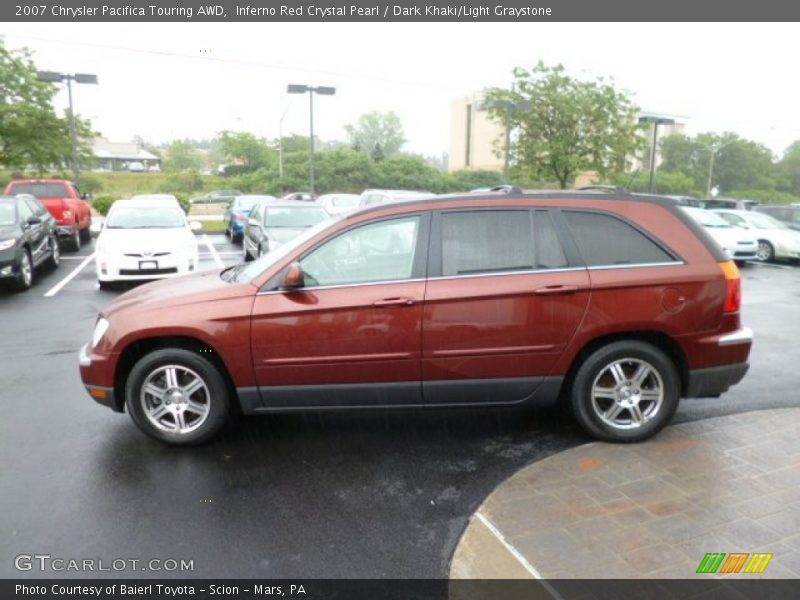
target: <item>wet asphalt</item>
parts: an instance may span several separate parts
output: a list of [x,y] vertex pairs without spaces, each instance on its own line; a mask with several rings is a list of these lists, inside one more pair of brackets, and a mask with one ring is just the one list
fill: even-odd
[[[54,290],[93,250],[87,246],[78,254],[67,254],[58,271],[41,273],[32,289],[22,294],[0,291],[0,577],[85,577],[89,576],[315,578],[446,578],[452,552],[471,515],[493,488],[523,466],[589,440],[562,410],[386,411],[247,417],[228,428],[219,440],[199,448],[179,449],[164,446],[140,434],[127,417],[95,404],[85,393],[78,374],[77,351],[90,336],[97,312],[118,293],[98,290],[91,261],[60,289]],[[718,399],[683,401],[675,418],[680,422],[771,407],[799,406],[800,267],[753,265],[743,270],[744,322],[757,331],[750,372],[742,383]],[[47,554],[54,558],[126,560],[129,566],[120,572],[17,571],[13,561],[19,554]],[[217,235],[200,238],[202,267],[210,269],[240,261],[240,249]],[[152,572],[130,567],[130,559],[145,561],[152,559],[193,560],[190,572]]]

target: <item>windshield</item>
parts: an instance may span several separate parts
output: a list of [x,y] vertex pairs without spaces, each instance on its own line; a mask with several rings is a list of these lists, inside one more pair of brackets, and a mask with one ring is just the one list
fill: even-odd
[[337,222],[337,220],[334,219],[321,222],[305,231],[300,235],[281,245],[252,262],[248,263],[244,263],[232,268],[233,272],[231,279],[236,282],[250,282],[256,277],[311,239]]
[[683,207],[683,210],[691,216],[704,227],[713,228],[731,228],[732,226],[720,216],[708,210]]
[[10,194],[29,194],[41,198],[61,198],[70,196],[64,183],[19,183],[11,185]]
[[16,224],[16,211],[14,203],[0,203],[0,226],[8,226]]
[[252,210],[253,206],[263,198],[261,197],[256,197],[240,196],[235,199],[233,203],[232,208],[246,211]]
[[360,201],[360,196],[356,195],[338,195],[332,197],[332,205],[341,208],[348,208],[357,206]]
[[768,215],[759,213],[753,213],[744,218],[748,223],[757,229],[790,229],[787,225]]
[[106,222],[106,228],[113,229],[171,228],[180,228],[185,226],[185,216],[180,209],[169,206],[154,206],[118,206],[113,208]]
[[327,212],[320,207],[272,207],[267,209],[265,217],[265,223],[267,227],[288,228],[301,228],[310,227],[330,218]]

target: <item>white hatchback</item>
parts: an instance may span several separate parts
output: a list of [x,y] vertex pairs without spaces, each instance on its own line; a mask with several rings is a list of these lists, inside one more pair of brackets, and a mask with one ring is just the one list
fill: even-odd
[[199,223],[189,223],[181,208],[162,202],[150,202],[142,200],[118,200],[112,205],[96,243],[96,272],[101,287],[107,287],[111,282],[160,279],[191,273],[197,270],[199,262],[197,240],[192,230],[201,227]]
[[750,231],[732,225],[716,213],[709,210],[684,206],[680,207],[699,223],[719,244],[729,258],[739,262],[757,259],[758,241]]

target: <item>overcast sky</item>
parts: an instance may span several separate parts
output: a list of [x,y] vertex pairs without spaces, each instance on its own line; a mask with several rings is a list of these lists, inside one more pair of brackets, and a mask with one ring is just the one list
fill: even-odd
[[[509,85],[513,66],[532,66],[540,59],[549,64],[561,62],[577,77],[610,76],[633,96],[635,103],[644,110],[678,115],[685,119],[690,131],[733,131],[764,144],[779,155],[800,133],[800,85],[794,69],[800,26],[796,24],[461,24],[362,23],[248,24],[228,23],[94,24],[4,24],[1,32],[8,47],[29,46],[40,69],[98,74],[100,86],[75,86],[76,111],[92,119],[96,129],[114,141],[129,141],[135,134],[154,144],[182,137],[207,138],[222,130],[246,130],[268,138],[277,137],[283,113],[283,133],[308,133],[308,99],[285,94],[288,82],[337,86],[336,97],[319,97],[315,104],[315,132],[324,139],[345,139],[344,126],[369,110],[395,111],[402,120],[408,141],[405,150],[434,155],[449,151],[450,101],[488,86]],[[60,106],[67,104],[65,91],[56,98]]]

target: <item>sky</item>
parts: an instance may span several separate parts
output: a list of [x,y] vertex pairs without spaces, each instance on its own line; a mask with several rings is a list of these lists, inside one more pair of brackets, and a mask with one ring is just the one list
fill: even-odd
[[[91,119],[96,129],[113,141],[130,141],[136,134],[153,144],[180,138],[211,138],[221,130],[248,131],[271,139],[292,133],[308,135],[308,97],[286,95],[288,83],[336,86],[336,96],[315,97],[315,133],[324,140],[346,139],[344,127],[368,111],[394,111],[401,119],[408,142],[403,150],[437,156],[449,150],[451,101],[489,86],[508,86],[515,66],[532,67],[538,61],[563,64],[577,78],[611,77],[643,111],[676,115],[687,124],[687,133],[732,131],[763,144],[778,155],[793,141],[800,138],[800,84],[794,68],[800,24],[562,23],[327,23],[4,23],[0,29],[7,48],[30,47],[38,69],[98,74],[99,86],[77,85],[74,90],[76,112]],[[55,100],[59,108],[66,106],[66,92],[62,90]]]

